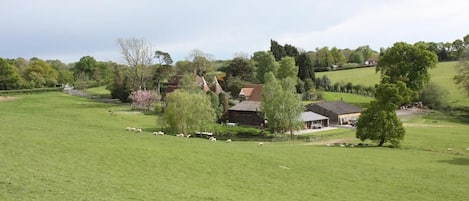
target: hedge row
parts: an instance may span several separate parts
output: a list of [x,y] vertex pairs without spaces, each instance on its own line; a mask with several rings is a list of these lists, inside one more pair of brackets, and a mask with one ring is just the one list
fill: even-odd
[[64,88],[62,87],[52,87],[48,88],[38,88],[30,89],[12,90],[0,90],[0,95],[7,96],[5,95],[18,94],[24,94],[39,93],[46,92],[59,91],[63,91]]

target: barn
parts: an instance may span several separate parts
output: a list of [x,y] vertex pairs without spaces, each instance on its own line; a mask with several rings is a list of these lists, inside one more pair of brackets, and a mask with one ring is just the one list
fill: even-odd
[[259,127],[263,126],[264,122],[264,116],[262,112],[261,114],[260,108],[261,102],[259,101],[243,101],[228,109],[229,121],[229,122],[236,123],[237,123],[241,125],[260,126]]
[[347,124],[351,121],[354,121],[358,119],[361,113],[362,109],[354,105],[349,104],[342,101],[329,101],[325,102],[320,102],[307,105],[307,111],[309,111],[328,117],[331,124],[336,124],[340,125]]

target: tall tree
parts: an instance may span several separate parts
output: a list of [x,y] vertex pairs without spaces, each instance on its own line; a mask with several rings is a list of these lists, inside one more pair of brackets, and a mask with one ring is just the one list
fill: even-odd
[[335,47],[333,47],[330,51],[331,55],[333,59],[333,64],[338,65],[342,65],[346,62],[346,58],[343,52],[339,49]]
[[228,78],[235,77],[245,81],[251,82],[255,81],[256,76],[255,73],[256,71],[255,64],[251,61],[247,59],[238,57],[233,59],[228,66],[226,70],[227,76]]
[[299,53],[298,49],[294,46],[289,44],[285,44],[284,47],[285,52],[285,56],[289,56],[295,58],[299,55]]
[[169,94],[166,99],[167,104],[164,115],[165,122],[167,123],[169,130],[175,133],[191,133],[197,131],[207,131],[211,129],[216,118],[214,110],[211,106],[211,102],[208,96],[202,93],[194,93],[179,89]]
[[274,55],[270,52],[263,51],[259,51],[254,53],[252,59],[255,63],[256,69],[256,76],[257,80],[261,83],[264,83],[264,77],[265,73],[269,72],[273,72],[275,74],[279,66],[275,59]]
[[133,69],[132,72],[133,84],[135,89],[146,89],[146,85],[147,81],[151,80],[151,69],[149,68],[152,64],[153,60],[153,53],[151,45],[142,39],[132,38],[122,39],[124,38],[119,38],[117,41],[121,48],[121,52],[126,63]]
[[358,51],[353,51],[350,53],[349,60],[347,60],[351,63],[363,64],[365,60],[365,59],[362,52]]
[[328,47],[322,47],[324,48],[319,49],[316,54],[317,54],[317,67],[326,67],[326,68],[330,67],[333,63],[333,58],[330,51]]
[[130,101],[129,96],[132,90],[129,76],[125,72],[126,69],[124,68],[119,67],[119,65],[113,65],[113,74],[114,74],[113,78],[113,82],[107,86],[107,89],[112,92],[111,93],[112,98],[117,99],[118,99],[122,102],[126,103]]
[[262,94],[261,111],[265,113],[268,121],[268,127],[272,129],[275,132],[280,132],[284,133],[289,131],[292,136],[293,131],[301,127],[303,123],[300,118],[301,113],[304,109],[302,105],[301,98],[296,92],[295,85],[296,83],[294,78],[288,77],[284,79],[278,80],[277,79],[272,72],[266,74],[265,83]]
[[469,34],[467,34],[467,35],[463,37],[464,46],[465,48],[469,48]]
[[0,58],[0,90],[5,90],[16,89],[20,88],[21,78],[17,70],[14,66],[9,64],[5,59]]
[[463,40],[459,39],[456,39],[452,44],[452,50],[451,57],[455,59],[453,60],[456,60],[462,56],[464,52],[464,48],[465,49]]
[[363,141],[368,139],[371,140],[375,140],[379,141],[378,146],[382,146],[384,143],[389,141],[395,147],[399,147],[400,141],[403,140],[405,134],[405,130],[402,125],[402,123],[396,115],[395,111],[391,111],[381,108],[383,106],[373,100],[370,105],[367,109],[363,111],[357,123],[356,137]]
[[195,49],[191,51],[189,55],[189,59],[191,62],[189,66],[190,70],[191,68],[192,73],[196,73],[198,75],[203,76],[208,72],[214,71],[214,68],[211,61],[212,59],[212,55],[205,53],[199,49]]
[[378,140],[379,142],[378,146],[382,146],[386,142],[390,142],[395,147],[399,147],[401,139],[402,141],[405,134],[405,130],[402,125],[402,123],[396,115],[395,111],[398,106],[410,100],[411,92],[405,85],[405,83],[399,81],[395,84],[391,83],[382,83],[376,86],[376,91],[375,95],[376,101],[372,101],[369,107],[364,111],[362,113],[357,123],[356,137],[363,141],[367,139],[372,140]]
[[468,96],[469,96],[469,48],[467,48],[464,53],[460,60],[460,61],[456,68],[457,69],[457,73],[454,77],[455,82],[466,91]]
[[298,74],[297,76],[302,80],[309,79],[307,78],[314,80],[315,78],[314,66],[313,62],[314,62],[312,57],[307,53],[305,52],[303,52],[299,54],[296,60],[296,64],[298,65]]
[[384,54],[380,58],[376,70],[381,73],[382,80],[387,79],[389,83],[396,83],[400,81],[404,82],[408,88],[415,92],[414,99],[421,91],[429,80],[430,76],[428,70],[435,67],[437,63],[437,57],[434,52],[428,50],[424,45],[418,44],[413,45],[402,42],[399,42],[394,44],[391,48],[387,49]]
[[73,67],[75,79],[80,79],[82,76],[83,78],[84,79],[91,79],[92,76],[97,67],[97,62],[94,57],[90,56],[85,56],[81,58],[80,59],[76,64],[75,62],[74,69]]
[[287,56],[285,49],[285,48],[276,41],[275,40],[271,40],[271,43],[270,50],[274,56],[276,61],[280,61],[283,57]]
[[292,57],[283,57],[279,62],[279,68],[276,75],[278,79],[283,79],[289,77],[296,78],[298,74],[298,69],[296,65],[295,64],[295,59]]
[[29,65],[25,72],[26,79],[31,83],[33,87],[44,87],[48,86],[49,87],[53,86],[58,83],[57,82],[58,76],[57,71],[52,68],[48,63],[42,60],[35,58],[33,58],[29,63]]
[[172,69],[171,64],[172,66],[173,60],[169,53],[158,50],[156,50],[154,58],[158,60],[157,61],[156,69],[154,69],[152,78],[153,82],[153,85],[155,85],[158,93],[161,93],[161,81],[165,79],[169,79]]

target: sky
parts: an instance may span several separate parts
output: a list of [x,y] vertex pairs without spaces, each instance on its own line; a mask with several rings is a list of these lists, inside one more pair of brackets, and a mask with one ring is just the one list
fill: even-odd
[[437,42],[450,42],[462,38],[469,33],[469,0],[329,0],[325,1],[309,0],[165,0],[0,0],[2,10],[0,14],[0,58],[25,58],[58,59],[66,63],[77,62],[82,56],[92,56],[99,61],[124,62],[117,42],[118,38],[133,38],[142,39],[152,45],[153,49],[168,52],[175,61],[186,59],[192,50],[197,49],[211,55],[215,59],[232,59],[235,55],[244,54],[250,55],[254,52],[269,50],[271,38],[282,44],[290,44],[307,51],[326,46],[353,49],[363,45],[369,45],[372,49],[377,50],[382,47],[390,47],[396,42],[414,43],[418,41]]

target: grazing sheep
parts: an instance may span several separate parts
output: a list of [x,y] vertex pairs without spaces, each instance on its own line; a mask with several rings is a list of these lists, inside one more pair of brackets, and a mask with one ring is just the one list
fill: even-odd
[[135,133],[136,129],[137,128],[130,128],[130,131],[134,131]]
[[340,144],[340,147],[345,147],[345,145],[344,144]]
[[131,129],[131,127],[126,127],[125,129],[128,131],[132,130]]
[[451,148],[447,148],[447,151],[453,151],[453,149]]
[[158,135],[160,133],[156,132],[151,133],[154,135]]
[[227,143],[231,143],[233,141],[231,139],[227,139],[226,142]]
[[143,130],[139,128],[134,131],[140,133],[143,132],[141,131]]
[[211,137],[210,136],[209,141],[214,142],[216,142],[216,138],[215,137]]
[[188,138],[192,137],[189,133],[186,137]]
[[162,131],[158,131],[159,136],[160,135],[163,135],[166,134]]
[[176,137],[184,137],[184,134],[176,134]]
[[469,151],[469,148],[466,148],[466,151]]
[[333,144],[326,144],[327,147],[329,147],[333,146]]
[[264,143],[262,142],[258,142],[257,145],[259,146],[263,146]]

